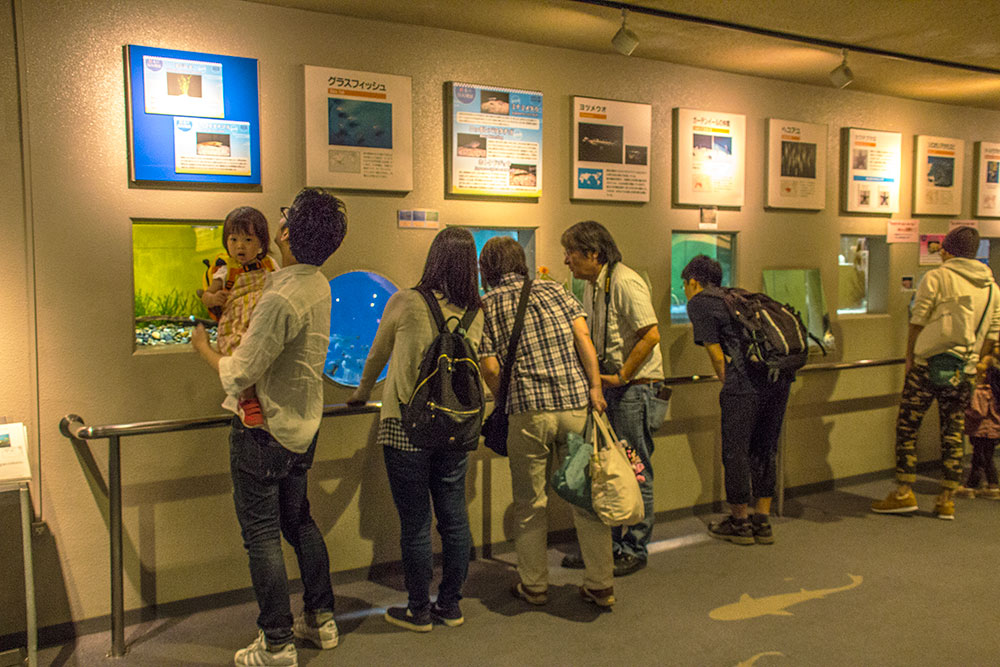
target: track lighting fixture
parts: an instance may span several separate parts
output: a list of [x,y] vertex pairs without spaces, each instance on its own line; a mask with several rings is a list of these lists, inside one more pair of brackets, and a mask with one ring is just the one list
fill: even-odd
[[640,42],[636,34],[626,26],[626,18],[627,10],[622,7],[622,23],[620,28],[613,37],[611,41],[614,48],[618,53],[626,56],[630,56]]
[[843,58],[841,64],[831,71],[829,75],[829,79],[837,88],[842,89],[846,87],[852,83],[854,79],[853,74],[847,63],[847,49],[842,49]]

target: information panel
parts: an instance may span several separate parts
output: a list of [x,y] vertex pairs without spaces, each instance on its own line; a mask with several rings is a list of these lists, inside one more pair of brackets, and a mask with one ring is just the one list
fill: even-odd
[[305,67],[305,102],[306,180],[308,186],[370,190],[410,191],[413,187],[412,159],[411,77],[311,66]]
[[965,141],[957,139],[922,135],[918,135],[915,141],[914,164],[914,195],[913,210],[914,214],[945,215],[957,215],[961,213]]
[[842,155],[846,175],[844,190],[844,210],[850,212],[875,213],[892,213],[899,211],[899,188],[901,161],[901,133],[854,128],[845,128]]
[[744,202],[745,140],[745,115],[718,112],[675,108],[675,120],[674,163],[676,171],[674,181],[676,203],[683,205],[708,205],[736,207],[742,206]]
[[257,60],[253,59],[130,45],[125,47],[129,137],[130,177],[133,182],[154,182],[260,184],[260,140]]
[[651,105],[576,96],[572,98],[573,110],[573,175],[572,198],[638,202],[648,202],[650,197]]
[[493,195],[519,197],[540,197],[542,189],[542,92],[451,82],[446,85],[449,102],[449,138],[448,194]]
[[975,216],[993,218],[1000,217],[1000,173],[1000,143],[990,142],[976,142],[975,147],[976,183]]
[[26,427],[21,423],[0,424],[0,482],[6,483],[30,480],[31,474],[27,451],[27,438]]
[[780,119],[767,119],[767,139],[766,206],[773,208],[820,210],[825,208],[826,184],[827,126]]

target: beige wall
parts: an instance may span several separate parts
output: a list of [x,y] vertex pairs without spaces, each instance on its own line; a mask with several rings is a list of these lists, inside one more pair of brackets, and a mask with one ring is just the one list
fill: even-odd
[[[698,228],[698,211],[670,206],[671,108],[681,106],[747,114],[747,202],[741,210],[719,212],[720,230],[738,232],[737,279],[746,287],[759,289],[761,268],[820,267],[830,306],[835,307],[839,234],[884,234],[885,218],[838,215],[840,127],[855,126],[903,132],[903,208],[898,217],[908,218],[914,133],[954,136],[967,139],[966,183],[971,179],[971,141],[1000,139],[1000,114],[725,74],[667,64],[500,41],[453,32],[365,21],[227,0],[174,0],[103,2],[20,0],[25,34],[19,51],[25,73],[31,216],[23,219],[11,27],[6,17],[0,25],[3,164],[2,327],[0,413],[28,422],[40,443],[42,517],[52,532],[37,539],[41,626],[108,614],[106,503],[100,487],[107,468],[104,441],[77,450],[57,432],[59,419],[72,411],[97,424],[220,414],[221,389],[205,365],[189,350],[137,355],[132,347],[131,218],[220,219],[237,204],[257,206],[273,220],[304,182],[302,64],[332,66],[412,76],[414,118],[414,190],[404,195],[346,193],[350,230],[342,248],[323,269],[331,277],[349,269],[375,269],[403,287],[416,281],[433,232],[396,229],[396,208],[438,208],[445,224],[537,226],[537,260],[564,276],[559,233],[573,222],[591,217],[608,224],[630,265],[648,270],[662,324],[662,347],[669,374],[708,373],[710,366],[685,325],[668,326],[669,234]],[[127,43],[259,58],[263,186],[258,194],[128,188],[122,50]],[[124,439],[126,608],[136,607],[246,587],[250,582],[231,504],[225,430]],[[454,79],[541,90],[545,96],[544,195],[536,202],[470,201],[444,198],[443,83]],[[789,484],[796,485],[891,468],[891,434],[901,370],[893,367],[805,377],[795,385],[787,430]],[[372,431],[372,416],[326,421],[311,489],[315,514],[331,545],[333,565],[338,571],[398,558],[397,523]],[[652,200],[646,205],[570,203],[570,101],[573,94],[653,103]],[[717,428],[716,384],[677,389],[669,422],[656,438],[657,510],[683,508],[722,497]],[[764,124],[770,115],[829,125],[827,209],[818,213],[763,210]],[[891,287],[888,314],[835,318],[838,347],[832,359],[883,358],[902,354],[906,303]],[[470,477],[470,504],[476,542],[505,540],[509,489],[505,464],[478,453]],[[0,635],[20,627],[17,593],[0,587]],[[915,246],[891,247],[890,282],[917,270]],[[32,330],[38,333],[37,406],[31,371]],[[947,219],[924,220],[922,231],[946,231]],[[328,386],[326,402],[343,402],[347,390]],[[20,556],[4,541],[0,561],[13,562]],[[971,216],[971,187],[966,188],[962,216]],[[32,283],[37,291],[37,314],[27,296]],[[35,240],[33,264],[28,261],[30,229]],[[934,456],[929,441],[921,445],[924,459]],[[562,511],[557,526],[569,525]]]

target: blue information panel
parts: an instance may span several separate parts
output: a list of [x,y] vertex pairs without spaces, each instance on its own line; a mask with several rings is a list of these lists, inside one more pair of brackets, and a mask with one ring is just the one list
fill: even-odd
[[135,183],[144,181],[192,183],[260,184],[260,162],[258,72],[256,59],[128,45],[126,49],[127,89],[131,178]]

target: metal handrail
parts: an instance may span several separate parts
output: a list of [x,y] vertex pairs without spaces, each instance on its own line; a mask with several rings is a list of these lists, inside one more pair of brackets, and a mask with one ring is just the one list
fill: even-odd
[[[187,419],[164,420],[93,426],[86,426],[82,418],[75,414],[68,414],[60,422],[59,429],[64,436],[72,440],[109,439],[108,489],[111,586],[111,628],[112,640],[111,657],[123,657],[126,651],[124,636],[124,592],[122,514],[121,437],[127,436],[187,431],[227,426],[232,422],[233,414]],[[882,360],[862,360],[851,362],[818,363],[805,366],[799,372],[833,371],[894,365],[904,362],[902,357]],[[369,402],[363,405],[332,404],[324,407],[323,417],[378,413],[381,408],[381,402]],[[666,385],[684,385],[719,381],[715,375],[668,376],[664,381]]]

